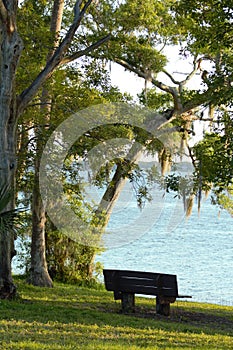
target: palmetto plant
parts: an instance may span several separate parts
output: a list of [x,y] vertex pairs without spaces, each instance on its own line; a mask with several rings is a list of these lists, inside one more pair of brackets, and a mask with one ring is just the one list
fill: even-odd
[[12,231],[15,233],[22,224],[22,217],[21,213],[25,210],[21,208],[11,209],[7,209],[9,206],[13,196],[13,192],[8,186],[4,184],[0,184],[0,234],[5,231]]

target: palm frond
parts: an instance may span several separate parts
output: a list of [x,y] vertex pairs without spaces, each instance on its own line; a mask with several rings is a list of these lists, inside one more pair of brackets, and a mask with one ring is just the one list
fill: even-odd
[[6,231],[11,231],[16,232],[18,228],[22,226],[23,222],[21,213],[25,211],[23,208],[19,208],[8,210],[7,209],[7,208],[11,201],[13,196],[13,190],[8,186],[4,184],[0,186],[0,233]]
[[12,198],[13,192],[9,185],[4,184],[0,184],[0,213],[6,209]]

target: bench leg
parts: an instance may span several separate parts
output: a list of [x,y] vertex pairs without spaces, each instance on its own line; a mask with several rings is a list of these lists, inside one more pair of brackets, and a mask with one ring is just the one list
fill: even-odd
[[135,304],[135,295],[132,293],[122,293],[121,301],[122,305],[122,312],[126,313],[129,312],[134,312]]
[[166,316],[169,316],[170,314],[170,303],[168,302],[162,302],[161,304],[159,297],[156,297],[156,313]]

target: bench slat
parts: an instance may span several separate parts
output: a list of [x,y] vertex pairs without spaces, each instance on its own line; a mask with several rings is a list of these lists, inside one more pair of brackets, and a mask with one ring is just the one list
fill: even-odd
[[176,275],[163,274],[157,273],[146,272],[125,270],[106,270],[105,268],[104,273],[106,289],[110,291],[122,292],[142,294],[153,295],[157,295],[162,294],[165,296],[178,296],[178,291]]

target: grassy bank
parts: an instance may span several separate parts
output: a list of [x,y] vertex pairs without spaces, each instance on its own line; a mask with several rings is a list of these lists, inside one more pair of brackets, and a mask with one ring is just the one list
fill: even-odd
[[155,300],[147,298],[136,298],[136,311],[134,315],[123,315],[119,312],[120,308],[120,302],[114,302],[112,293],[103,289],[97,290],[81,288],[76,286],[57,284],[50,290],[26,285],[23,281],[17,279],[16,282],[22,299],[18,301],[0,301],[0,349],[38,349],[42,350],[77,349],[112,349],[120,350],[129,349],[233,349],[233,307],[228,307],[179,301],[172,305],[171,314],[169,318],[155,314]]

